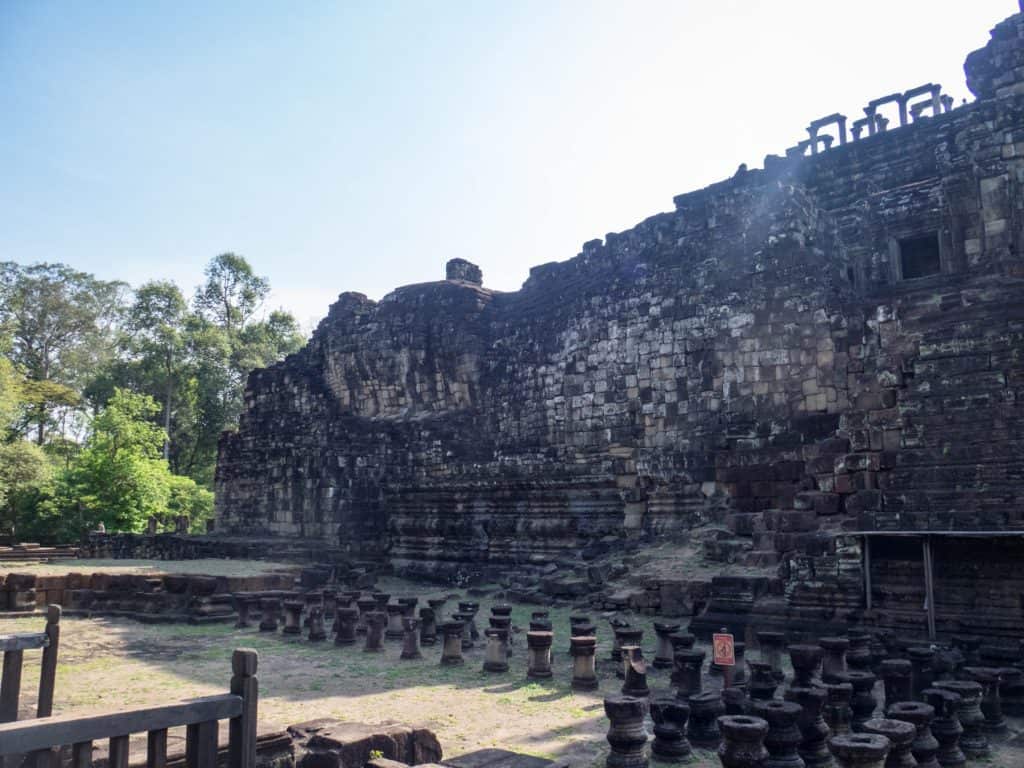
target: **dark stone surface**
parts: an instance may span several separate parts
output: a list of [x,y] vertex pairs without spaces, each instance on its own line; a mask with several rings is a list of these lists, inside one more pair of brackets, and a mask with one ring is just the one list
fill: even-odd
[[[443,281],[400,287],[377,303],[358,293],[342,293],[303,350],[276,365],[250,374],[239,429],[222,436],[216,477],[218,533],[323,542],[342,554],[385,557],[398,572],[464,582],[592,554],[609,541],[666,534],[714,521],[728,534],[707,544],[708,555],[777,570],[785,586],[769,601],[769,578],[730,577],[713,581],[703,627],[729,626],[740,636],[760,609],[798,628],[862,620],[862,552],[852,530],[1023,531],[1024,497],[1017,492],[1024,467],[1024,419],[1018,418],[1024,377],[1024,229],[1020,222],[1024,116],[1024,16],[1017,14],[996,26],[992,41],[966,61],[967,81],[980,100],[955,109],[915,114],[914,122],[823,149],[817,140],[712,186],[676,197],[674,210],[584,245],[579,256],[535,267],[520,290],[504,294],[485,288],[474,266],[453,260]],[[961,631],[961,621],[996,638],[1023,634],[1021,541],[935,540],[938,631]],[[880,625],[923,631],[923,570],[919,546],[880,543],[871,560],[875,619]],[[589,594],[598,573],[548,574],[547,590],[568,596]],[[699,607],[659,588],[672,612]],[[940,269],[920,275],[922,247]]]

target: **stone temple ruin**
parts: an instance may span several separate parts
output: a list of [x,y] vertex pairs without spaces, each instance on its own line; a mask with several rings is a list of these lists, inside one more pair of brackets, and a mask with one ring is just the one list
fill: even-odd
[[218,533],[323,542],[348,555],[385,558],[398,573],[436,578],[522,571],[626,541],[714,525],[705,555],[756,569],[766,575],[714,579],[699,622],[797,626],[855,622],[933,635],[970,630],[997,636],[1024,635],[1024,500],[1020,493],[1024,461],[1024,15],[997,24],[987,46],[968,55],[964,70],[975,101],[956,108],[934,83],[872,101],[847,135],[845,115],[812,121],[806,141],[724,181],[675,198],[675,210],[585,244],[575,259],[535,266],[519,292],[503,293],[485,288],[479,268],[456,258],[444,281],[400,287],[377,303],[358,293],[343,293],[300,353],[250,376],[239,430],[222,436],[216,483]]
[[[443,281],[400,288],[377,303],[344,293],[301,353],[251,375],[239,430],[221,441],[215,534],[191,537],[183,517],[174,533],[93,533],[79,550],[28,545],[0,549],[0,562],[56,561],[74,556],[147,560],[279,559],[287,568],[247,575],[141,572],[0,573],[0,616],[47,620],[39,632],[0,635],[0,764],[126,768],[558,768],[577,763],[497,748],[501,729],[481,722],[489,747],[448,758],[432,729],[393,722],[358,723],[347,712],[368,692],[439,683],[415,708],[443,698],[442,728],[467,688],[510,697],[524,680],[545,689],[527,699],[548,732],[556,700],[581,696],[570,727],[553,730],[564,743],[594,725],[579,715],[598,710],[607,768],[648,768],[650,754],[661,763],[742,768],[940,768],[1024,762],[1024,503],[1016,492],[1024,469],[1024,257],[1024,11],[995,26],[988,46],[969,55],[964,69],[976,102],[958,107],[933,83],[871,101],[857,121],[837,113],[809,123],[808,137],[757,169],[676,199],[676,210],[586,245],[576,259],[538,266],[515,294],[487,290],[479,267],[454,258]],[[264,700],[256,650],[234,650],[227,692],[158,706],[54,718],[62,618],[232,624],[230,638],[256,637],[271,661]],[[667,549],[672,570],[624,601],[602,590],[603,581],[621,579],[645,547]],[[312,719],[269,731],[260,706],[290,695]],[[317,665],[316,686],[288,688],[284,655]],[[22,702],[24,652],[40,651],[37,705]],[[174,687],[189,686],[198,655],[166,654],[175,664]],[[337,689],[345,695],[342,719],[311,710]],[[338,669],[357,668],[370,686],[346,690]],[[502,700],[483,698],[458,714],[465,720]],[[392,666],[358,667],[357,656]],[[531,716],[506,708],[502,720]]]

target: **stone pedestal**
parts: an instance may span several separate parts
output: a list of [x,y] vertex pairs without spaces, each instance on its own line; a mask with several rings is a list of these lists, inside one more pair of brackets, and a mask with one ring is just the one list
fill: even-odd
[[255,605],[255,600],[251,596],[245,595],[236,595],[234,600],[238,617],[235,624],[235,628],[247,628],[251,626],[250,621],[250,616],[251,610]]
[[351,645],[356,642],[356,627],[358,620],[358,609],[353,607],[338,607],[335,622],[335,645],[344,646]]
[[403,638],[403,647],[400,656],[401,659],[408,660],[422,659],[422,655],[419,643],[419,619],[409,616],[403,616],[402,619],[404,635]]
[[960,696],[952,691],[932,688],[923,691],[925,699],[933,708],[935,713],[931,725],[931,730],[938,743],[936,758],[942,768],[958,768],[966,764],[966,757],[960,746],[960,739],[963,733],[963,729],[958,717],[958,712],[960,705]]
[[1006,732],[1007,726],[1003,713],[1000,691],[1000,672],[998,668],[988,667],[965,667],[964,672],[968,679],[978,683],[982,687],[981,710],[984,716],[983,730],[989,734],[1001,734]]
[[357,634],[366,634],[367,630],[367,615],[375,610],[377,603],[373,598],[367,597],[362,597],[357,599],[356,603],[359,613],[356,629]]
[[325,589],[323,592],[323,613],[325,620],[330,620],[335,617],[337,609],[337,592],[333,589]]
[[783,653],[785,641],[784,633],[776,631],[760,631],[755,634],[759,646],[760,660],[770,665],[772,671],[772,675],[778,683],[784,682],[785,677],[783,666]]
[[848,634],[849,646],[846,653],[846,659],[848,670],[853,671],[871,671],[872,659],[870,647],[871,636],[866,630],[851,630]]
[[838,637],[824,637],[819,639],[818,644],[823,648],[823,654],[821,678],[824,683],[839,683],[844,681],[843,677],[847,671],[846,654],[849,644],[849,639]]
[[934,674],[932,666],[935,654],[931,647],[919,646],[912,646],[907,649],[907,655],[911,664],[911,696],[913,700],[921,700],[923,690],[932,687],[934,680]]
[[595,637],[583,637],[577,636],[570,639],[573,664],[571,687],[575,690],[583,691],[598,690],[599,683],[596,673],[596,645],[597,641]]
[[312,642],[318,642],[326,640],[327,635],[324,621],[323,610],[321,606],[311,606],[308,612],[308,640]]
[[551,664],[552,658],[551,650],[553,641],[553,633],[548,631],[531,631],[527,633],[528,659],[527,677],[533,679],[547,679],[553,676]]
[[302,630],[301,621],[302,613],[305,606],[304,601],[298,600],[288,600],[283,603],[285,615],[285,623],[281,633],[291,635],[300,635]]
[[718,725],[718,718],[724,715],[724,705],[718,691],[706,691],[689,697],[688,701],[690,713],[687,736],[692,745],[700,748],[713,749],[718,747],[721,737]]
[[670,669],[673,665],[674,650],[670,636],[679,631],[681,625],[655,622],[654,627],[657,638],[657,646],[653,666],[660,669]]
[[764,743],[769,755],[762,768],[804,768],[804,762],[797,752],[802,739],[798,724],[803,708],[795,702],[757,700],[751,702],[751,714],[768,722],[768,730]]
[[769,724],[759,717],[747,716],[725,716],[718,717],[718,726],[721,732],[721,743],[718,750],[718,755],[723,768],[762,768],[769,754],[764,743]]
[[801,706],[801,714],[797,722],[802,736],[798,752],[808,768],[828,768],[833,762],[827,743],[830,732],[822,714],[827,695],[822,687],[802,687],[792,686],[784,693],[784,698]]
[[807,644],[795,644],[788,647],[790,658],[794,673],[793,686],[798,687],[810,687],[814,682],[823,659],[824,651],[820,646]]
[[[596,629],[592,624],[590,617],[582,614],[577,614],[569,616],[570,626],[569,637],[586,636],[596,636]],[[570,642],[569,652],[571,656],[571,644]]]
[[[626,646],[642,646],[643,630],[639,628],[631,627],[624,627],[616,629],[616,638],[618,646],[618,657],[621,662],[623,657],[622,648]],[[615,652],[613,649],[613,658]]]
[[774,698],[777,687],[777,682],[770,661],[749,661],[751,675],[747,687],[751,700],[769,700]]
[[485,657],[483,664],[483,669],[488,672],[497,673],[503,673],[508,671],[508,646],[507,642],[508,634],[504,630],[488,627],[484,632],[486,640]]
[[692,650],[695,641],[695,637],[689,633],[681,632],[671,633],[669,638],[673,648],[673,666],[670,681],[671,685],[678,687],[682,678],[680,670],[675,661],[675,654],[682,650]]
[[419,609],[420,625],[420,643],[424,646],[432,646],[436,644],[437,640],[437,630],[436,615],[434,609],[429,607],[423,607]]
[[626,622],[616,621],[612,620],[611,624],[613,635],[613,642],[610,654],[612,660],[618,662],[622,661],[621,650],[622,642],[620,632],[630,629],[630,625]]
[[440,617],[444,606],[447,602],[447,598],[428,598],[427,603],[430,608],[434,610],[435,617]]
[[511,627],[511,617],[505,616],[490,616],[489,623],[491,628],[502,630],[506,633],[507,645],[509,655],[511,655],[511,647],[513,644],[513,637]]
[[474,648],[474,643],[472,635],[472,624],[473,614],[460,611],[452,615],[452,618],[462,626],[461,646],[464,651]]
[[403,608],[403,618],[407,617],[416,618],[416,610],[419,600],[417,597],[399,597],[396,602]]
[[679,680],[677,694],[677,698],[684,699],[702,692],[702,674],[705,651],[692,649],[677,651],[675,655],[674,661],[679,674]]
[[387,623],[387,615],[379,611],[370,611],[366,616],[367,629],[364,647],[364,652],[376,653],[383,651],[383,642],[384,630]]
[[624,680],[621,692],[625,695],[644,699],[650,695],[646,677],[646,663],[642,656],[642,650],[637,646],[622,646],[623,660]]
[[277,632],[279,616],[281,609],[281,601],[277,598],[265,598],[260,600],[261,620],[258,630],[266,632]]
[[607,738],[611,748],[606,762],[607,768],[647,768],[649,762],[646,752],[646,747],[648,736],[644,726],[647,704],[645,700],[620,695],[607,697],[604,701],[604,709],[610,723]]
[[464,659],[462,653],[462,638],[464,630],[462,622],[458,621],[451,621],[439,624],[438,629],[442,637],[442,652],[440,660],[440,664],[444,666],[451,666],[464,664]]
[[538,619],[529,621],[529,631],[547,631],[549,632],[553,631],[553,625],[550,619]]
[[912,754],[912,746],[916,733],[915,725],[900,720],[881,718],[872,718],[863,724],[863,733],[880,735],[887,738],[890,744],[890,750],[884,764],[886,768],[916,768],[917,763]]
[[877,702],[874,695],[874,689],[876,682],[876,676],[868,670],[850,670],[845,674],[853,689],[851,704],[852,717],[851,726],[853,731],[859,732],[864,722],[872,718],[877,708]]
[[322,610],[323,606],[323,595],[321,590],[307,593],[303,598],[304,604],[305,619],[303,625],[308,628],[310,621],[311,612],[314,607]]
[[507,617],[511,617],[512,607],[510,604],[498,603],[491,606],[491,616]]
[[880,735],[863,733],[835,736],[829,739],[828,745],[837,762],[837,768],[883,768],[890,749],[888,738]]
[[917,763],[918,768],[940,768],[936,755],[939,745],[931,731],[930,725],[934,717],[935,710],[931,705],[921,702],[896,702],[889,707],[886,714],[888,718],[909,723],[915,727],[915,734],[910,751]]
[[963,733],[960,739],[960,748],[968,758],[977,759],[989,756],[991,751],[984,729],[984,716],[980,707],[982,692],[981,684],[971,681],[941,681],[935,684],[934,688],[948,691],[958,694],[961,698],[957,712],[957,716],[963,729]]
[[1024,717],[1024,669],[1013,667],[1003,667],[999,669],[1001,682],[999,688],[1003,712],[1014,717]]
[[403,620],[405,613],[404,607],[398,604],[390,604],[386,605],[387,621],[385,636],[389,640],[400,640],[404,638]]
[[652,701],[650,705],[651,716],[654,723],[654,738],[651,748],[652,753],[658,757],[661,762],[683,762],[691,753],[691,747],[685,735],[686,725],[689,715],[689,708],[687,704],[671,697],[664,697]]
[[735,663],[731,671],[731,684],[734,686],[742,686],[746,684],[748,677],[745,656],[746,647],[744,642],[740,641],[734,641],[734,657]]
[[375,603],[375,610],[384,613],[386,612],[386,608],[390,601],[391,595],[388,593],[377,592],[372,594],[371,596]]
[[885,705],[886,710],[892,703],[915,700],[913,695],[911,681],[911,662],[901,659],[886,659],[881,663],[880,673],[884,683]]
[[744,688],[738,687],[728,687],[721,690],[721,696],[725,710],[725,715],[743,715],[750,714],[750,701],[747,696]]
[[852,711],[850,706],[853,690],[852,685],[846,682],[831,684],[823,684],[826,691],[826,702],[823,712],[823,716],[832,736],[844,735],[851,732]]
[[589,623],[587,624],[576,624],[571,626],[570,631],[570,643],[569,654],[572,655],[572,648],[571,639],[575,637],[596,637],[596,628],[593,624]]
[[475,619],[475,617],[479,610],[479,603],[470,601],[463,601],[458,604],[460,613],[467,617],[470,639],[475,642],[480,639],[480,634]]

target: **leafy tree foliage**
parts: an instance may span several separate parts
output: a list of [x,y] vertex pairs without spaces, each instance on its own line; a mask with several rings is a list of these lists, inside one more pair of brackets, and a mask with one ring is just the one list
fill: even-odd
[[130,294],[124,283],[103,281],[60,264],[18,265],[0,262],[0,527],[16,524],[20,534],[43,540],[72,540],[102,521],[111,530],[141,530],[151,515],[169,526],[176,515],[188,514],[198,529],[213,511],[212,483],[219,433],[234,426],[242,409],[245,378],[252,369],[266,366],[300,348],[303,340],[293,316],[280,310],[260,314],[270,286],[242,256],[228,253],[215,257],[206,268],[205,281],[189,302],[173,282],[149,281]]
[[9,262],[0,263],[0,322],[10,329],[11,339],[10,359],[22,370],[27,379],[38,384],[29,413],[37,444],[45,443],[46,431],[53,423],[55,411],[69,404],[70,392],[82,388],[91,376],[114,352],[114,331],[121,314],[126,285],[120,282],[105,282],[61,264],[37,264],[25,267]]

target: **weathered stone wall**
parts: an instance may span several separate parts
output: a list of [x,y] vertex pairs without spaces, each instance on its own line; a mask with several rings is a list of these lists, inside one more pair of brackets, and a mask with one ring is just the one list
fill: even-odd
[[[251,374],[239,431],[223,436],[217,478],[218,530],[324,539],[357,553],[386,553],[398,570],[436,574],[527,566],[571,554],[604,537],[657,534],[710,521],[725,522],[742,542],[749,564],[780,564],[790,607],[855,604],[863,575],[858,541],[835,538],[844,531],[887,529],[1024,530],[1024,504],[1016,493],[1024,466],[1020,396],[1024,374],[1024,262],[1020,256],[1024,133],[1023,17],[1017,14],[995,28],[990,46],[968,58],[967,80],[979,101],[808,156],[795,151],[705,189],[676,197],[674,210],[585,246],[576,259],[535,267],[520,292],[490,292],[467,263],[453,264],[445,281],[400,288],[377,304],[358,294],[342,294],[305,349],[277,366]],[[910,249],[922,237],[936,244],[940,272],[911,280]]]

